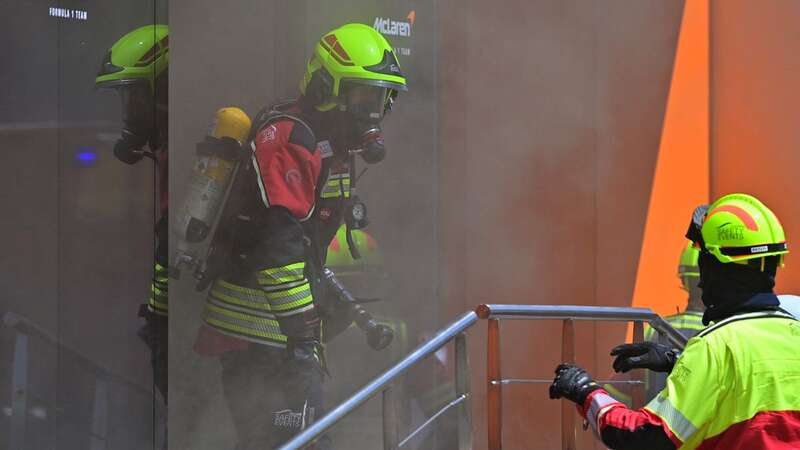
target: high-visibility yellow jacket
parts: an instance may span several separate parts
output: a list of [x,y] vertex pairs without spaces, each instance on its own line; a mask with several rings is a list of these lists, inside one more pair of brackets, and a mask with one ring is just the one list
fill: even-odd
[[632,411],[603,390],[594,391],[583,406],[585,417],[608,446],[612,448],[668,448],[666,437],[675,449],[743,449],[800,449],[800,322],[788,314],[775,311],[767,311],[736,315],[710,326],[691,339],[668,378],[666,388],[642,410]]

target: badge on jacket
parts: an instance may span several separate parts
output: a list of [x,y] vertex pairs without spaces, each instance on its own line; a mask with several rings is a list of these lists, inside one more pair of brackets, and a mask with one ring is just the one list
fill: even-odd
[[322,158],[324,159],[333,156],[333,151],[329,141],[328,140],[324,140],[317,143],[317,147],[319,150]]

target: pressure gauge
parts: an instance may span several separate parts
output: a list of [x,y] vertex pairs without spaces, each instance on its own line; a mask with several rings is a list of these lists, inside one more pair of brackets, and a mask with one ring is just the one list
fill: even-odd
[[365,204],[361,202],[357,195],[353,195],[345,208],[345,221],[351,229],[363,229],[368,225],[369,221],[367,215],[367,208]]

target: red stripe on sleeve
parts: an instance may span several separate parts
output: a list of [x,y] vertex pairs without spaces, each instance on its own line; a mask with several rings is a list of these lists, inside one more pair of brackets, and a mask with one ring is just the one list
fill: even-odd
[[735,424],[720,434],[702,442],[697,450],[748,450],[753,449],[776,450],[787,450],[800,448],[800,411],[772,411],[757,414],[751,419]]
[[[598,434],[601,435],[603,430],[610,427],[627,432],[634,433],[646,425],[652,425],[661,428],[677,449],[683,444],[660,417],[644,409],[632,410],[620,402],[615,400],[603,389],[599,389],[589,395],[582,406],[578,408],[582,416],[588,420]],[[596,424],[592,422],[596,420]]]

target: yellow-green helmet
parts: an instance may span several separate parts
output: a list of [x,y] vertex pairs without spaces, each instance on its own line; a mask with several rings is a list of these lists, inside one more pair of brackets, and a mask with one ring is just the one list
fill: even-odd
[[351,230],[353,243],[357,249],[361,257],[357,260],[352,257],[348,245],[346,235],[346,226],[342,225],[329,245],[326,260],[326,266],[331,268],[335,272],[337,276],[346,276],[357,272],[378,271],[382,270],[383,262],[381,253],[377,243],[374,238],[363,230]]
[[687,241],[686,245],[681,252],[678,269],[678,277],[680,278],[684,290],[689,291],[691,286],[696,283],[700,275],[699,271],[698,262],[700,251],[691,241]]
[[722,263],[741,262],[757,258],[787,254],[788,250],[783,228],[775,214],[760,201],[754,197],[746,194],[737,193],[723,196],[713,203],[708,209],[701,230],[703,246]]
[[99,88],[112,88],[145,82],[152,90],[156,78],[167,70],[169,59],[169,30],[167,25],[146,25],[127,33],[114,44],[107,53],[96,76],[95,85]]
[[352,23],[341,26],[324,35],[316,45],[300,84],[300,93],[311,99],[318,110],[325,111],[338,107],[343,110],[348,110],[348,90],[360,86],[370,86],[379,88],[380,98],[375,99],[381,110],[377,112],[377,107],[368,112],[370,120],[380,120],[375,114],[383,115],[389,108],[398,91],[407,91],[406,80],[394,50],[384,37],[372,27],[362,24]]

